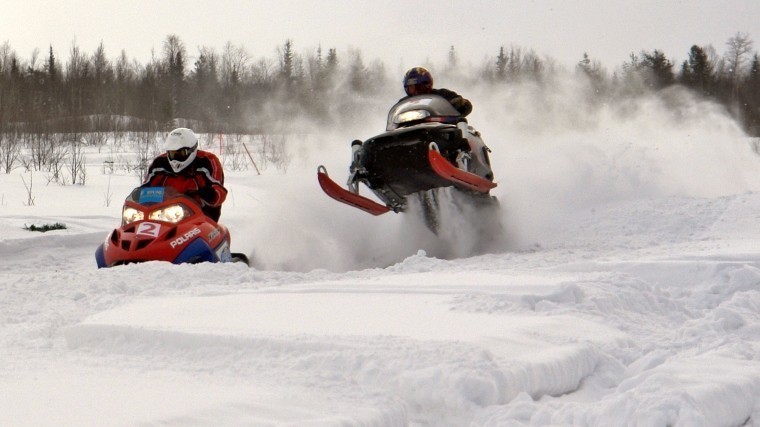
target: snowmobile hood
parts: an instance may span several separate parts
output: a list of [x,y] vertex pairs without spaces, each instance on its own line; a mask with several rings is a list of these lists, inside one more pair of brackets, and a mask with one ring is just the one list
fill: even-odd
[[408,97],[401,100],[390,109],[387,121],[386,130],[391,131],[402,127],[407,126],[430,122],[435,123],[445,123],[454,124],[459,121],[464,120],[456,109],[444,98],[440,96],[432,94],[423,95]]

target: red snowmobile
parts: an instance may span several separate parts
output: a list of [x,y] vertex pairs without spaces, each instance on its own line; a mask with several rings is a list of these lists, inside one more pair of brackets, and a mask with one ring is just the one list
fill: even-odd
[[[436,189],[452,187],[475,203],[495,204],[497,200],[488,194],[495,185],[489,158],[490,149],[485,145],[480,136],[447,100],[437,95],[430,94],[406,98],[393,106],[388,115],[386,132],[364,141],[356,140],[352,142],[353,157],[346,189],[330,179],[324,166],[318,167],[318,180],[324,192],[336,200],[375,215],[380,215],[390,211],[401,212],[408,210],[408,197],[419,197],[427,226],[435,233],[437,226],[437,210]],[[379,198],[378,202],[359,194],[359,183],[364,184]]]
[[194,199],[169,187],[138,187],[133,190],[124,202],[121,226],[113,230],[96,250],[95,256],[98,268],[111,267],[124,264],[158,260],[175,263],[224,262],[243,262],[248,264],[248,258],[243,254],[230,252],[230,233],[226,226],[217,223],[202,213],[201,208]]

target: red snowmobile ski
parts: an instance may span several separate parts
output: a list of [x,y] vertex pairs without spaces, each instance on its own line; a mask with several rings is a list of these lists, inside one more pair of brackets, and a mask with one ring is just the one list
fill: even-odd
[[372,200],[351,191],[346,190],[330,179],[324,166],[319,166],[318,171],[318,180],[323,191],[328,195],[336,200],[357,208],[374,215],[381,215],[391,210],[388,206],[382,205]]
[[442,177],[451,181],[455,185],[463,186],[477,192],[486,193],[491,189],[497,186],[493,181],[456,167],[442,156],[435,143],[431,143],[428,153],[428,159],[433,170]]

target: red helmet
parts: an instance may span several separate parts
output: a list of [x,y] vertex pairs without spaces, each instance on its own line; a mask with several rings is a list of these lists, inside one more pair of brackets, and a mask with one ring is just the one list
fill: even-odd
[[410,96],[430,93],[433,87],[433,79],[431,73],[423,67],[415,67],[410,69],[405,73],[403,81],[405,92]]

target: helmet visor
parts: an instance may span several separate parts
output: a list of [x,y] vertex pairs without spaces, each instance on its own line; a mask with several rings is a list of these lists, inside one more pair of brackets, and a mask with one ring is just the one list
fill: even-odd
[[188,159],[191,154],[196,150],[197,144],[192,147],[185,147],[175,150],[168,150],[167,153],[169,160],[182,162]]
[[431,87],[430,83],[417,83],[415,84],[410,84],[405,86],[405,90],[407,94],[411,96],[430,93]]

